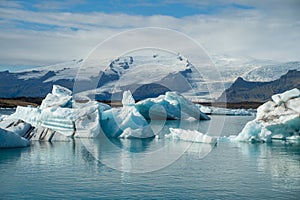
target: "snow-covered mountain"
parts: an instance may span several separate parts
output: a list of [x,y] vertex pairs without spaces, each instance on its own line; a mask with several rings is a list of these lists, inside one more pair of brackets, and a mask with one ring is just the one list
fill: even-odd
[[[165,55],[152,54],[148,55],[123,56],[114,60],[103,70],[101,70],[94,66],[88,66],[84,60],[77,60],[49,66],[36,68],[15,72],[4,71],[0,73],[0,77],[2,81],[0,85],[0,97],[18,97],[22,96],[37,97],[44,97],[51,89],[53,84],[58,84],[66,87],[72,90],[75,80],[77,85],[81,86],[84,90],[83,94],[90,96],[96,95],[96,99],[106,100],[110,100],[114,94],[113,98],[118,98],[124,90],[131,90],[136,99],[140,99],[157,96],[170,90],[193,96],[197,96],[205,94],[206,92],[202,85],[203,79],[192,64],[182,55],[167,54]],[[91,85],[95,86],[94,89]]]
[[[111,100],[111,98],[120,99],[123,91],[130,89],[136,99],[143,99],[149,97],[154,97],[164,93],[170,90],[179,92],[193,100],[210,100],[219,97],[224,90],[230,87],[237,77],[242,77],[248,81],[272,81],[287,73],[288,70],[296,69],[300,70],[300,62],[279,63],[274,61],[266,60],[241,59],[220,55],[213,55],[211,59],[223,80],[209,80],[202,76],[196,67],[186,58],[180,54],[162,53],[151,52],[150,54],[129,54],[113,60],[105,60],[107,64],[105,68],[100,68],[98,64],[89,66],[85,60],[76,60],[43,67],[39,67],[15,72],[4,71],[0,73],[0,97],[43,97],[51,91],[53,84],[58,84],[66,87],[72,90],[75,82],[76,89],[80,86],[78,92],[85,95],[94,96],[98,99],[107,100]],[[214,69],[209,73],[217,73]]]
[[253,69],[249,71],[242,76],[245,80],[250,81],[264,82],[273,81],[280,78],[281,76],[285,74],[290,70],[300,70],[300,62],[288,62],[286,63],[277,64],[271,65],[261,66]]

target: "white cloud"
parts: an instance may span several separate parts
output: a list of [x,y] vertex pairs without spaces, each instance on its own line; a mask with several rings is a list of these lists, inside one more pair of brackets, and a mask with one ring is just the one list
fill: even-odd
[[[267,1],[240,1],[233,1],[233,3],[255,7],[255,9],[244,10],[231,8],[223,12],[212,15],[200,15],[177,18],[169,16],[137,16],[122,14],[108,14],[96,12],[92,13],[74,13],[42,11],[37,12],[19,9],[17,5],[0,9],[1,26],[0,39],[0,56],[1,64],[45,65],[62,61],[85,57],[94,46],[107,38],[124,30],[134,28],[151,26],[168,28],[176,30],[188,35],[203,45],[211,53],[228,54],[234,57],[248,57],[279,60],[285,61],[292,60],[300,60],[299,48],[300,46],[300,20],[298,12],[299,5],[298,1],[289,1],[285,3],[282,1],[276,1],[274,5]],[[35,24],[43,26],[50,26],[53,27],[45,30],[28,30],[18,26],[24,22],[30,25]],[[193,1],[189,1],[192,6],[197,4]],[[78,29],[74,32],[73,28]]]

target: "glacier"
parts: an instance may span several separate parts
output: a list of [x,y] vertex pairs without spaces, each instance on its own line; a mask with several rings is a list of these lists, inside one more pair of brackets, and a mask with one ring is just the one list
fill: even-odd
[[236,141],[259,142],[270,142],[275,139],[285,140],[294,139],[300,139],[300,93],[299,89],[295,88],[281,94],[277,94],[273,95],[271,100],[258,107],[257,112],[256,118],[246,124],[242,131],[239,135],[235,137],[231,137],[231,140]]

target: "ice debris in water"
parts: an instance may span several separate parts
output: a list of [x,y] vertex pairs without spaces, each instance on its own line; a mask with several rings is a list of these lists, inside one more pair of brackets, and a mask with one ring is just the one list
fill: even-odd
[[202,133],[196,130],[188,130],[172,128],[169,128],[170,132],[170,134],[165,137],[169,138],[176,139],[193,142],[201,143],[216,144],[217,142],[217,138]]
[[29,146],[30,143],[29,140],[26,139],[13,132],[5,130],[5,129],[0,128],[0,148],[7,148],[24,147]]
[[239,135],[231,139],[235,141],[264,142],[270,142],[274,139],[280,139],[284,140],[293,139],[300,139],[300,91],[296,88],[280,94],[273,95],[271,100],[267,102],[260,106],[257,110],[257,114],[256,119],[247,123]]
[[13,121],[15,120],[4,119],[6,120],[1,121],[0,126],[0,148],[25,147],[30,145],[30,141],[24,138],[32,129],[31,125],[21,120]]
[[200,111],[206,114],[217,115],[225,115],[242,116],[249,116],[253,115],[253,112],[251,112],[245,109],[234,109],[224,108],[220,108],[209,106],[205,106],[197,104],[196,106],[199,107]]

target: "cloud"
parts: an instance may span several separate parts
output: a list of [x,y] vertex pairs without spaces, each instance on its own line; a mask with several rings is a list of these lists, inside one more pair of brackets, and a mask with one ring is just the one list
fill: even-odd
[[83,0],[67,0],[63,1],[55,0],[51,0],[47,1],[40,1],[32,6],[36,7],[35,8],[43,10],[59,10],[66,9],[73,5],[80,5],[85,3],[87,1]]
[[[41,10],[35,11],[22,8],[22,4],[17,4],[0,8],[1,27],[0,38],[0,64],[15,65],[43,65],[85,57],[93,47],[110,36],[132,28],[147,27],[161,27],[173,29],[188,35],[204,46],[209,53],[225,54],[235,57],[245,57],[263,59],[271,59],[281,61],[300,60],[299,50],[300,44],[300,20],[298,12],[299,5],[298,1],[277,1],[273,4],[269,1],[227,1],[219,0],[217,5],[237,5],[241,7],[228,6],[221,11],[216,13],[203,14],[181,17],[155,15],[151,16],[120,14],[110,14],[98,12],[75,13],[64,11],[47,11],[36,5]],[[190,0],[185,3],[191,6],[200,6],[204,7],[215,6],[209,1],[196,1]],[[60,9],[68,4],[55,4],[59,1],[52,1],[52,8]],[[176,3],[179,1],[169,0],[162,3]]]

